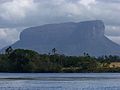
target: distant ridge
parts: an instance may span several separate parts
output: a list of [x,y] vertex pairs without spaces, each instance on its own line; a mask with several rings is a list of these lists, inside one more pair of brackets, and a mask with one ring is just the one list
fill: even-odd
[[120,55],[120,46],[117,44],[108,39],[104,34],[105,28],[103,21],[99,20],[93,20],[91,21],[87,21],[76,23],[72,22],[56,24],[49,24],[35,27],[31,27],[24,30],[20,35],[20,40],[15,43],[12,45],[10,45],[14,48],[18,48],[29,49],[37,51],[40,53],[47,53],[51,52],[52,49],[55,48],[58,50],[58,53],[68,55],[73,55],[77,56],[79,55],[83,55],[84,52],[89,53],[89,54],[94,56],[109,55]]

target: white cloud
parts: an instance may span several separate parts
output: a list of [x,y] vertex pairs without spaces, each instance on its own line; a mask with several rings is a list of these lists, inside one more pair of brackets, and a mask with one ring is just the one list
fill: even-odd
[[[12,0],[12,1],[1,3],[0,8],[0,26],[25,26],[38,25],[48,23],[62,22],[73,21],[79,21],[95,19],[101,19],[108,25],[118,25],[120,22],[120,21],[118,18],[120,14],[120,3],[108,3],[106,4],[105,2],[98,0]],[[2,22],[4,23],[1,23]]]
[[120,26],[108,26],[107,25],[105,34],[109,36],[115,36],[113,37],[117,36],[120,36]]
[[120,36],[107,36],[109,39],[116,43],[120,45]]
[[96,1],[94,0],[80,0],[79,3],[87,7],[88,8],[90,8],[91,3],[92,4],[96,4]]
[[3,47],[11,44],[18,40],[19,38],[20,31],[14,28],[8,29],[10,28],[0,28],[0,48],[2,48]]
[[25,18],[26,16],[26,12],[29,10],[33,10],[34,9],[34,5],[33,0],[11,0],[13,1],[6,2],[1,4],[0,8],[1,14],[0,13],[1,18],[5,19],[3,20],[9,20],[14,21],[18,20],[17,21]]

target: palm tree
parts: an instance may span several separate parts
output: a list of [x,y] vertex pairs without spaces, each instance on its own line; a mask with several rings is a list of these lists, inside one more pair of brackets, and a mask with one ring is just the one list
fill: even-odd
[[13,50],[11,46],[9,46],[5,51],[5,52],[8,56]]
[[57,52],[56,48],[53,48],[52,50],[53,56],[53,60],[55,64],[56,62],[56,50]]
[[55,49],[57,48],[54,48],[53,47],[52,52],[55,56],[57,50]]

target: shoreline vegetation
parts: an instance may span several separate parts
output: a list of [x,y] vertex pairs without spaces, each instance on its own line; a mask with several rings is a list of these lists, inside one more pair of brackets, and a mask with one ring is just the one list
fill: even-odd
[[40,54],[32,50],[18,49],[14,49],[13,51],[12,47],[8,47],[5,51],[5,53],[4,54],[0,54],[0,72],[3,73],[3,72],[6,73],[102,73],[109,72],[111,73],[116,72],[120,72],[120,58],[119,56],[115,56],[109,55],[110,56],[93,57],[86,53],[85,52],[83,56],[68,56],[57,54],[57,51],[54,47],[51,51],[51,53],[47,54]]

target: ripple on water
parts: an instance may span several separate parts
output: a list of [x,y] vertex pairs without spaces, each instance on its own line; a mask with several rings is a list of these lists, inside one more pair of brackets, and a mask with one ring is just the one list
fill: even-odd
[[[99,78],[97,73],[95,78],[95,73],[92,77],[92,74],[88,75],[85,74],[85,76],[83,79],[84,74],[79,74],[75,75],[77,74],[71,74],[70,76],[70,73],[68,78],[67,75],[69,74],[56,74],[60,77],[54,77],[56,75],[51,75],[52,77],[47,77],[47,73],[45,78],[44,75],[46,74],[36,74],[38,75],[34,77],[34,75],[33,73],[31,78],[28,74],[26,76],[25,74],[23,75],[23,73],[21,78],[20,75],[21,75],[20,73],[17,77],[17,73],[14,79],[14,75],[10,74],[10,78],[9,75],[7,78],[7,74],[5,74],[6,75],[5,77],[1,75],[0,84],[0,90],[120,90],[120,76],[119,74],[115,75],[117,74],[99,74]],[[28,75],[29,77],[29,78],[27,77]],[[78,76],[80,75],[81,75],[82,76]],[[25,78],[24,76],[25,75]],[[61,76],[62,75],[62,78]]]

